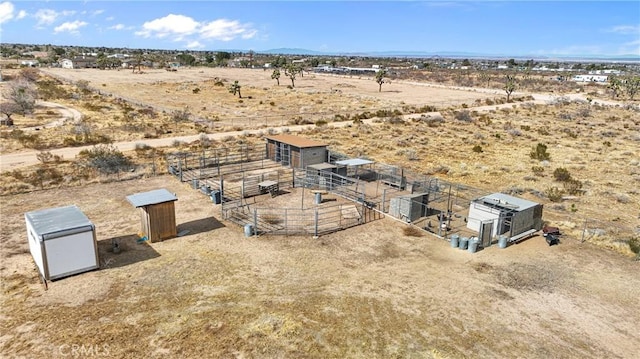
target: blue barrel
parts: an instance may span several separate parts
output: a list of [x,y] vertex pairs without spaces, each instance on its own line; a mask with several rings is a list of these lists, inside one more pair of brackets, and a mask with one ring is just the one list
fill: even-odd
[[198,189],[199,184],[199,180],[197,179],[192,179],[192,188],[194,189]]
[[473,237],[469,240],[468,247],[468,252],[470,253],[474,253],[477,251],[479,240],[477,237]]
[[467,249],[469,239],[466,237],[460,237],[459,244],[459,249],[465,250],[466,249]]
[[498,247],[501,248],[506,248],[507,246],[507,241],[508,237],[504,235],[500,235],[498,241]]
[[313,202],[317,205],[321,204],[322,202],[322,194],[320,192],[316,192],[315,195],[315,202]]
[[245,224],[244,229],[245,238],[246,237],[251,237],[253,234],[253,225],[251,224]]
[[213,203],[216,204],[221,204],[221,195],[220,191],[211,191],[210,195]]
[[456,248],[458,247],[459,239],[459,235],[457,234],[452,234],[450,238],[450,244],[452,248]]

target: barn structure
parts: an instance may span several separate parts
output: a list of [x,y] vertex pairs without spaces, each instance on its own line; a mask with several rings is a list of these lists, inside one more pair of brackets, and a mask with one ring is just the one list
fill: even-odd
[[504,235],[512,242],[517,241],[530,235],[542,228],[542,216],[543,208],[542,204],[501,193],[494,193],[471,201],[468,215],[467,228],[477,231],[483,244],[490,243],[491,238]]
[[267,141],[266,148],[266,157],[271,160],[293,168],[305,168],[310,165],[320,164],[328,161],[328,155],[327,144],[317,141],[293,135],[285,134],[265,136]]
[[31,253],[43,280],[53,280],[99,268],[99,263],[95,227],[83,212],[76,205],[46,209],[25,213],[25,218],[29,247]]
[[177,201],[177,197],[172,193],[165,189],[159,189],[151,191],[133,194],[126,197],[129,202],[135,207],[140,209],[141,219],[141,232],[152,242],[156,242],[175,237],[177,233],[174,202]]

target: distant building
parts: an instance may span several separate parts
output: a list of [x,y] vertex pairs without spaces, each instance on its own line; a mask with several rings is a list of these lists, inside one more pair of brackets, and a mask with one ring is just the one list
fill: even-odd
[[578,82],[594,82],[603,83],[608,81],[608,75],[577,75],[572,78],[573,81]]
[[60,60],[61,68],[71,69],[88,68],[93,68],[97,67],[96,58],[92,57],[76,57],[78,58],[70,59],[67,58]]

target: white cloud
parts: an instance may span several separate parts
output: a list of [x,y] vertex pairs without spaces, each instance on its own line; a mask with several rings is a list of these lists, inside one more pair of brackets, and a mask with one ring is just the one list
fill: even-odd
[[220,19],[207,23],[209,24],[204,24],[200,30],[201,37],[205,39],[211,39],[223,41],[230,41],[239,36],[245,39],[253,38],[257,32],[257,31],[251,28],[249,24],[242,24],[237,21],[232,21],[225,19]]
[[108,17],[104,20],[108,21],[112,21],[115,20],[115,17],[111,16]]
[[53,23],[58,18],[60,14],[57,12],[53,10],[49,9],[39,9],[34,15],[38,22],[37,23],[38,26],[45,25],[49,25]]
[[25,10],[20,10],[17,15],[16,18],[17,19],[21,19],[25,18],[28,14]]
[[108,29],[117,30],[121,30],[125,29],[125,25],[121,24],[117,24],[115,25],[114,25],[108,28]]
[[99,15],[103,13],[104,13],[105,10],[99,9],[101,10],[96,10],[92,12],[92,15]]
[[78,33],[78,29],[82,27],[87,25],[89,23],[82,21],[76,21],[78,20],[71,22],[66,22],[54,28],[54,33],[66,32],[73,33]]
[[199,22],[190,17],[182,15],[170,14],[167,16],[143,23],[141,30],[135,32],[136,35],[147,38],[152,37],[174,41],[187,41],[187,47],[193,48],[196,47],[200,48],[205,46],[199,41],[204,40],[209,40],[230,41],[239,37],[245,39],[253,38],[257,34],[257,30],[253,29],[251,24],[244,24],[234,20],[220,19],[208,22]]
[[14,5],[10,2],[2,2],[4,3],[0,3],[0,24],[1,24],[14,18]]
[[190,17],[179,15],[170,14],[166,16],[144,23],[141,31],[136,32],[137,35],[147,38],[150,37],[164,38],[172,36],[174,41],[180,41],[187,35],[193,34],[197,30],[199,23]]
[[625,55],[632,54],[640,56],[640,39],[628,42],[622,44],[618,50],[618,54],[623,54]]
[[621,34],[640,34],[640,25],[618,25],[605,30],[607,32]]
[[196,40],[197,41],[192,41],[188,43],[187,42],[186,48],[192,49],[203,48],[204,48],[204,45],[198,41]]

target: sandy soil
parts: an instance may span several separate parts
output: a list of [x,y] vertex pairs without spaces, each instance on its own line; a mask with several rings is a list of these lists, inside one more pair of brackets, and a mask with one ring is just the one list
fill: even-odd
[[[71,348],[99,351],[107,357],[122,358],[176,357],[247,358],[391,358],[525,357],[530,358],[631,358],[637,354],[640,286],[639,263],[567,237],[559,246],[551,247],[539,236],[505,249],[492,247],[473,254],[450,247],[448,242],[428,236],[405,237],[401,224],[388,218],[316,239],[305,237],[269,237],[245,238],[240,227],[218,220],[220,211],[207,197],[168,176],[150,179],[37,192],[38,201],[33,201],[34,193],[3,198],[2,265],[2,304],[0,348],[3,357],[68,357]],[[97,226],[102,269],[53,282],[46,292],[39,282],[24,237],[24,211],[76,203]],[[176,211],[179,231],[190,230],[186,236],[151,244],[135,244],[139,215],[123,198],[128,194],[163,187],[177,194]],[[124,251],[116,255],[109,251],[112,237],[119,240]]]

